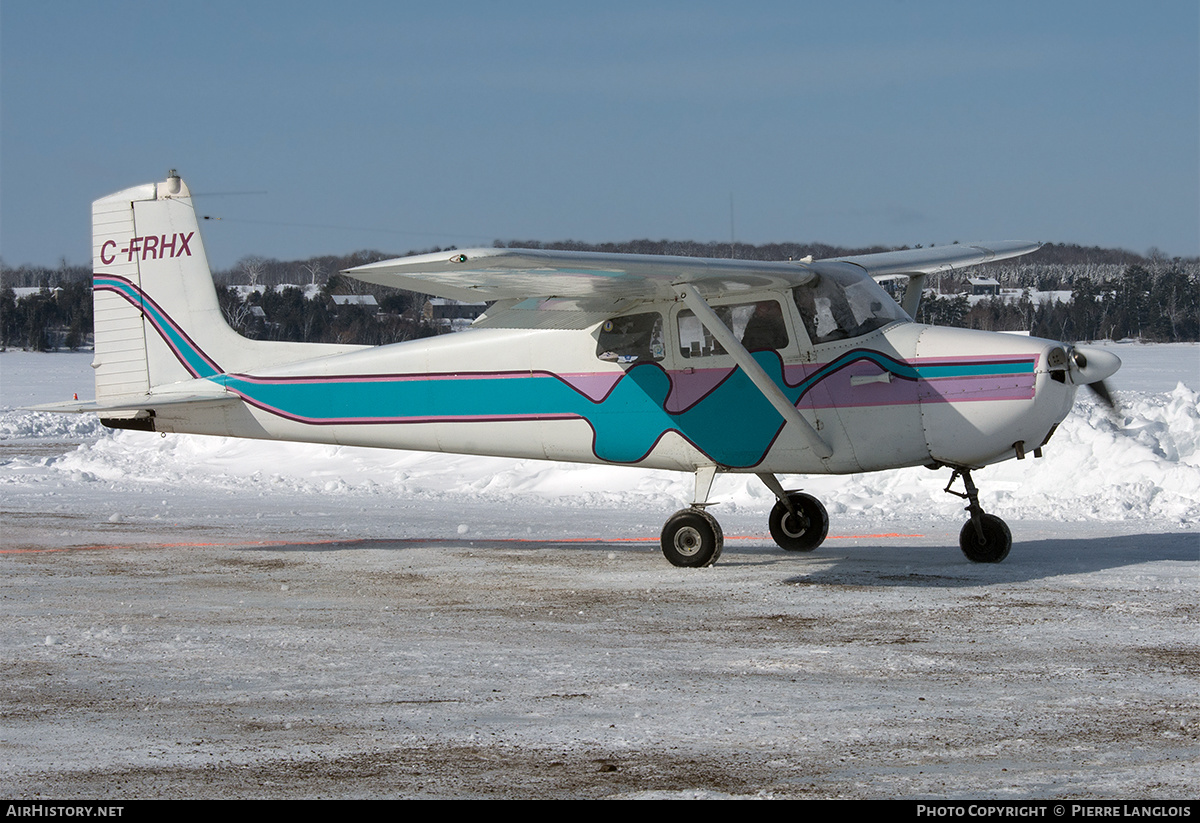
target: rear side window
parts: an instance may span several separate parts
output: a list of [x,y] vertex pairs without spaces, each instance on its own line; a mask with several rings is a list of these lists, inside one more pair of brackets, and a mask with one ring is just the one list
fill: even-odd
[[665,355],[662,315],[656,312],[650,312],[622,316],[605,321],[601,326],[598,337],[597,358],[608,362],[629,363],[648,361],[653,362],[661,361]]
[[[790,341],[780,304],[772,299],[758,302],[714,307],[714,311],[721,320],[749,351],[785,349]],[[681,356],[692,358],[726,354],[724,347],[716,341],[691,310],[681,310],[677,317]]]

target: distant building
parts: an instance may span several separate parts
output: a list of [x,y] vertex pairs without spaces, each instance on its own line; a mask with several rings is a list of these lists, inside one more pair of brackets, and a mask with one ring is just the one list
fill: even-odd
[[287,289],[297,289],[301,291],[305,300],[312,300],[317,298],[320,294],[322,290],[321,286],[314,284],[303,285],[295,284],[281,284],[274,287],[275,292],[281,294]]
[[909,275],[904,274],[900,275],[887,275],[874,278],[879,285],[894,299],[898,301],[901,299],[907,286],[909,279]]
[[241,300],[245,300],[255,293],[264,293],[268,288],[260,285],[231,285],[228,288],[238,295]]
[[1000,293],[1000,286],[999,282],[992,278],[988,277],[982,278],[970,278],[968,281],[971,289],[970,294],[974,296],[998,296]]
[[[13,290],[16,300],[20,301],[26,298],[38,295],[44,290],[43,287],[15,287]],[[60,287],[45,289],[52,296],[62,291]]]
[[378,311],[378,303],[375,297],[369,294],[360,295],[354,294],[335,294],[330,296],[336,307],[351,305],[361,306],[372,311]]
[[440,327],[460,328],[469,325],[485,311],[488,305],[486,302],[470,303],[442,298],[429,298],[423,306],[423,316],[428,324]]

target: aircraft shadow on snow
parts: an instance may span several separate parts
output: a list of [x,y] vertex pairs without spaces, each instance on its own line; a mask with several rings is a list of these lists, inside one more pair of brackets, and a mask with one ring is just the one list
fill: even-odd
[[[857,586],[960,587],[1019,583],[1067,574],[1085,574],[1149,562],[1170,561],[1200,563],[1200,536],[1194,533],[1145,533],[1104,537],[1056,538],[1021,542],[1020,551],[1002,565],[974,564],[940,546],[892,546],[877,544],[834,546],[828,543],[816,553],[783,553],[771,545],[734,545],[724,555],[724,565],[733,568],[746,564],[765,565],[786,564],[791,571],[799,564],[815,567],[809,572],[791,575],[783,582],[800,585],[853,585]],[[574,553],[649,552],[657,546],[653,541],[629,540],[413,538],[370,538],[321,542],[272,543],[243,548],[238,551],[285,552],[404,551],[418,549],[462,549],[503,552],[506,562],[513,562],[514,552],[570,552]]]

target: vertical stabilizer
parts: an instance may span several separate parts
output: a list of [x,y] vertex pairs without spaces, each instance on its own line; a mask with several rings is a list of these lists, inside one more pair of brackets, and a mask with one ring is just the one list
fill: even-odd
[[235,355],[241,343],[247,343],[225,323],[218,303],[190,194],[184,182],[172,172],[166,181],[132,188],[93,202],[93,253],[97,400],[105,401],[147,393],[151,387],[220,373],[219,361]]
[[356,348],[246,340],[229,327],[222,314],[205,253],[190,192],[173,170],[164,182],[133,187],[93,202],[93,249],[96,394],[99,402],[126,401],[148,393],[156,386],[323,355]]

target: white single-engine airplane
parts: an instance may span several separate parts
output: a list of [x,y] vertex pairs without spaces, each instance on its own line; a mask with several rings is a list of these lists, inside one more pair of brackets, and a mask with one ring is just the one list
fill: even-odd
[[[493,305],[465,332],[375,347],[244,340],[226,324],[219,308],[189,190],[173,170],[165,181],[133,187],[93,203],[96,400],[39,407],[58,412],[95,412],[108,427],[635,466],[695,473],[694,503],[669,517],[660,537],[663,553],[675,566],[710,566],[722,553],[722,530],[706,507],[716,473],[755,473],[778,498],[769,518],[770,535],[786,551],[811,551],[825,540],[829,517],[817,498],[782,487],[777,474],[844,474],[922,465],[952,469],[947,491],[969,501],[959,546],[972,562],[1000,562],[1013,542],[1005,521],[981,510],[971,471],[1010,458],[1036,457],[1071,407],[1078,386],[1092,384],[1106,398],[1102,382],[1121,365],[1110,352],[1019,336],[913,323],[926,274],[1027,254],[1039,244],[1016,242],[955,245],[823,260],[777,262],[507,249],[477,249],[429,254],[374,263],[344,272],[365,282]],[[871,278],[906,274],[907,288],[899,305]],[[960,477],[965,491],[950,491]]]

